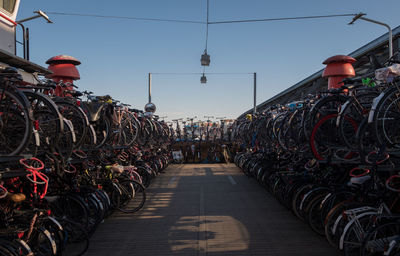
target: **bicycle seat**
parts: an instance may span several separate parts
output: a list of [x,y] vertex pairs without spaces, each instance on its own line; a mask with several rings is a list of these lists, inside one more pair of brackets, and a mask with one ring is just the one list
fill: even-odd
[[18,69],[13,67],[7,67],[3,69],[0,69],[0,74],[18,74]]
[[74,97],[79,97],[83,95],[83,93],[79,91],[75,91],[70,94]]
[[351,185],[361,185],[365,183],[366,182],[371,179],[371,176],[369,175],[364,175],[366,176],[358,177],[352,177],[350,180]]
[[129,107],[129,111],[136,113],[143,113],[143,111],[141,110],[130,108]]
[[21,74],[19,74],[17,69],[13,67],[7,67],[4,69],[0,69],[0,77],[7,78],[14,78],[22,81],[22,77]]
[[22,193],[10,193],[10,191],[7,195],[7,198],[12,201],[16,203],[18,203],[22,202],[26,200],[26,196]]
[[362,83],[362,78],[358,77],[356,78],[345,78],[341,81],[346,85],[358,83]]
[[105,102],[112,99],[110,95],[106,95],[104,96],[95,96],[95,98],[96,100]]
[[0,174],[0,178],[3,179],[13,178],[20,177],[24,177],[28,174],[27,173],[25,170],[8,170],[6,171],[1,171]]
[[42,86],[47,87],[52,89],[56,89],[57,85],[56,83],[52,81],[49,81],[43,84],[39,84],[39,86]]

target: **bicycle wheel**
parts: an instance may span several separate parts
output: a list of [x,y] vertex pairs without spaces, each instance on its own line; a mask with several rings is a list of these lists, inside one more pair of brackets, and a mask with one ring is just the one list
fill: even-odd
[[322,98],[316,102],[310,110],[309,113],[304,115],[303,119],[303,126],[304,132],[307,138],[311,137],[312,130],[319,120],[323,118],[328,115],[337,114],[341,105],[347,101],[348,97],[341,95],[331,95]]
[[400,102],[399,91],[396,86],[385,92],[383,96],[379,102],[373,116],[373,122],[375,130],[375,134],[377,138],[380,145],[384,145],[398,149],[400,148],[400,133],[397,128],[400,123]]
[[332,209],[338,204],[342,202],[347,201],[352,198],[354,198],[355,194],[353,192],[344,190],[346,191],[339,191],[328,193],[325,197],[321,203],[320,218],[324,224],[327,217],[327,216],[331,210]]
[[[18,256],[22,255],[19,253],[23,251],[21,247],[21,251],[17,250],[19,249],[19,246],[13,241],[8,240],[4,239],[0,239],[0,255],[14,256]],[[27,246],[28,248],[30,247],[28,246]]]
[[99,120],[92,124],[96,134],[96,143],[95,147],[98,148],[102,147],[108,140],[110,135],[110,124],[107,118],[100,118]]
[[63,118],[59,112],[57,107],[53,101],[47,96],[43,94],[33,91],[23,90],[24,95],[25,95],[30,103],[31,108],[33,113],[33,122],[36,133],[37,131],[40,141],[38,146],[33,138],[27,147],[30,152],[36,152],[38,148],[42,152],[48,150],[48,147],[52,145],[56,145],[64,128]]
[[301,109],[297,109],[290,118],[288,125],[288,128],[286,132],[285,141],[285,146],[286,144],[288,148],[297,148],[301,145],[304,144],[305,141],[302,136],[303,134],[302,128],[303,130],[302,124],[303,110]]
[[339,128],[339,134],[342,140],[347,147],[351,150],[357,150],[356,135],[356,131],[355,127],[359,127],[364,118],[367,116],[372,105],[372,102],[375,97],[379,95],[377,91],[368,91],[370,92],[361,93],[356,96],[351,98],[344,103],[341,107],[337,120],[337,124]]
[[[346,232],[342,236],[340,241],[343,247],[343,252],[345,256],[356,256],[360,255],[364,238],[367,234],[367,232],[373,224],[371,221],[372,214],[370,214],[360,217],[356,216],[357,220],[353,223],[348,225],[349,228],[344,230]],[[360,216],[362,215],[364,214],[360,214]]]
[[121,124],[122,130],[124,134],[124,140],[125,138],[124,145],[126,146],[130,146],[135,141],[138,134],[139,129],[138,122],[135,116],[128,112],[124,112],[122,117]]
[[42,226],[47,230],[48,230],[55,243],[56,247],[56,255],[61,255],[63,248],[64,238],[64,233],[62,225],[55,219],[52,217],[43,217],[45,218],[41,218],[39,222],[41,226]]
[[144,166],[137,166],[137,173],[141,176],[143,185],[147,188],[150,184],[152,179],[152,175],[150,170]]
[[342,214],[345,210],[350,209],[357,207],[361,205],[359,202],[355,202],[351,200],[349,200],[337,204],[330,210],[324,222],[325,226],[325,236],[330,244],[336,248],[339,248],[339,243],[341,234],[341,230],[337,227],[341,227],[341,222],[345,222],[342,217],[343,217]]
[[309,220],[308,215],[308,211],[314,199],[315,198],[319,197],[324,196],[331,191],[329,188],[321,186],[316,186],[316,187],[310,190],[305,194],[304,195],[300,203],[299,209],[299,213],[304,217],[305,222],[307,222]]
[[[389,248],[392,241],[399,238],[400,230],[400,222],[391,222],[384,224],[380,225],[373,229],[368,231],[367,235],[364,239],[361,247],[360,256],[386,255],[390,254],[384,254],[385,250]],[[389,255],[394,255],[393,253]]]
[[18,253],[17,255],[19,256],[24,255],[30,255],[34,253],[32,251],[28,244],[24,241],[20,239],[14,239],[13,244],[15,244],[15,247]]
[[64,124],[64,131],[60,134],[60,138],[58,144],[52,146],[55,147],[51,150],[55,151],[60,154],[60,155],[63,159],[67,161],[71,156],[72,152],[73,152],[76,139],[74,127],[71,121],[67,120],[68,119],[63,118]]
[[324,199],[326,196],[326,194],[321,194],[315,197],[314,197],[307,207],[306,211],[307,213],[308,223],[313,231],[322,236],[325,234],[323,219],[321,219],[321,206],[320,208],[321,203]]
[[356,134],[356,143],[358,148],[358,152],[360,156],[361,163],[365,163],[365,158],[369,153],[373,151],[377,151],[379,147],[379,144],[377,139],[375,135],[373,124],[368,123],[368,119],[367,117],[361,122]]
[[59,197],[56,201],[50,204],[52,211],[56,217],[61,218],[67,218],[75,222],[79,223],[86,229],[88,228],[89,220],[88,211],[87,207],[84,202],[79,196],[71,195],[65,195]]
[[3,256],[19,256],[19,254],[14,247],[11,241],[6,240],[2,239],[0,239],[0,255]]
[[304,195],[314,188],[315,188],[316,185],[314,184],[305,184],[299,188],[296,192],[292,200],[292,210],[293,212],[300,220],[305,221],[305,219],[300,208],[301,203],[303,198],[304,198]]
[[88,127],[88,131],[85,136],[83,142],[81,146],[82,149],[87,150],[93,149],[95,148],[97,143],[97,139],[96,132],[93,126],[90,124]]
[[94,233],[98,225],[103,220],[104,212],[103,213],[104,208],[99,202],[97,198],[92,194],[82,196],[84,201],[87,206],[88,218],[88,229],[87,227],[89,237],[91,237]]
[[30,247],[34,253],[34,255],[43,256],[52,256],[56,255],[57,251],[57,247],[56,243],[48,230],[43,227],[34,227],[33,231],[28,241],[27,241]]
[[58,219],[61,224],[63,228],[65,237],[63,249],[63,255],[74,256],[79,256],[83,255],[87,250],[89,246],[89,239],[88,235],[85,230],[80,223],[78,223],[66,218]]
[[331,114],[326,116],[319,120],[312,130],[310,138],[310,143],[312,152],[315,158],[319,160],[323,160],[326,159],[333,154],[332,149],[339,147],[342,143],[340,139],[336,125],[336,119],[338,114]]
[[[32,133],[32,123],[30,119],[30,109],[29,104],[26,106],[27,101],[26,97],[22,93],[19,95],[15,92],[0,87],[0,93],[1,97],[0,104],[0,156],[10,156],[19,154],[23,151],[30,140]],[[20,97],[24,97],[26,102],[22,101]]]
[[138,211],[143,207],[146,200],[146,194],[144,186],[138,182],[131,180],[124,180],[118,183],[122,191],[120,203],[119,207],[117,209],[122,212],[127,213],[133,213]]
[[104,208],[104,214],[103,219],[107,217],[110,213],[110,211],[111,203],[109,198],[107,194],[102,190],[99,189],[95,191],[95,196],[101,201]]
[[73,103],[61,100],[56,100],[55,102],[57,105],[62,116],[72,122],[74,129],[76,140],[74,148],[77,148],[82,144],[86,134],[89,123],[86,115],[82,109]]

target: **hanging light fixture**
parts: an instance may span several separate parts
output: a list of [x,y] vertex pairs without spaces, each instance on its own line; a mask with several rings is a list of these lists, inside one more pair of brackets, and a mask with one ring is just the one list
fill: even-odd
[[203,74],[200,79],[200,81],[203,85],[204,84],[207,82],[207,79],[204,73]]
[[204,66],[209,66],[210,64],[210,55],[207,54],[207,50],[205,50],[203,54],[201,56],[201,65]]

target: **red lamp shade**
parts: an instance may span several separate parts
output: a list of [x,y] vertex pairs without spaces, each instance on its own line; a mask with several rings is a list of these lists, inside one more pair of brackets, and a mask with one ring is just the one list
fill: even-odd
[[328,89],[338,88],[342,85],[341,81],[347,77],[355,77],[355,72],[354,68],[351,63],[353,63],[357,60],[349,56],[343,55],[337,55],[329,58],[324,61],[323,64],[327,65],[323,72],[322,77],[328,77]]
[[60,55],[53,57],[46,61],[46,64],[49,64],[48,70],[49,69],[54,72],[47,77],[54,79],[55,80],[76,80],[80,79],[80,75],[78,70],[77,70],[76,66],[81,64],[81,62],[75,58],[71,56],[65,55]]

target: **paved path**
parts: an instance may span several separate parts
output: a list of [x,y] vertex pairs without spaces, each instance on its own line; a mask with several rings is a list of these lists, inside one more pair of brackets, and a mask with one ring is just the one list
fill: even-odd
[[147,200],[145,208],[139,213],[129,215],[116,213],[100,225],[90,242],[90,246],[87,256],[150,255],[254,255],[293,255],[322,256],[339,255],[336,251],[330,247],[323,237],[319,237],[310,230],[307,225],[295,218],[292,213],[278,203],[271,195],[258,185],[254,179],[250,179],[243,175],[238,168],[233,165],[218,164],[200,165],[191,164],[187,165],[170,165],[163,174],[157,177],[147,191]]

